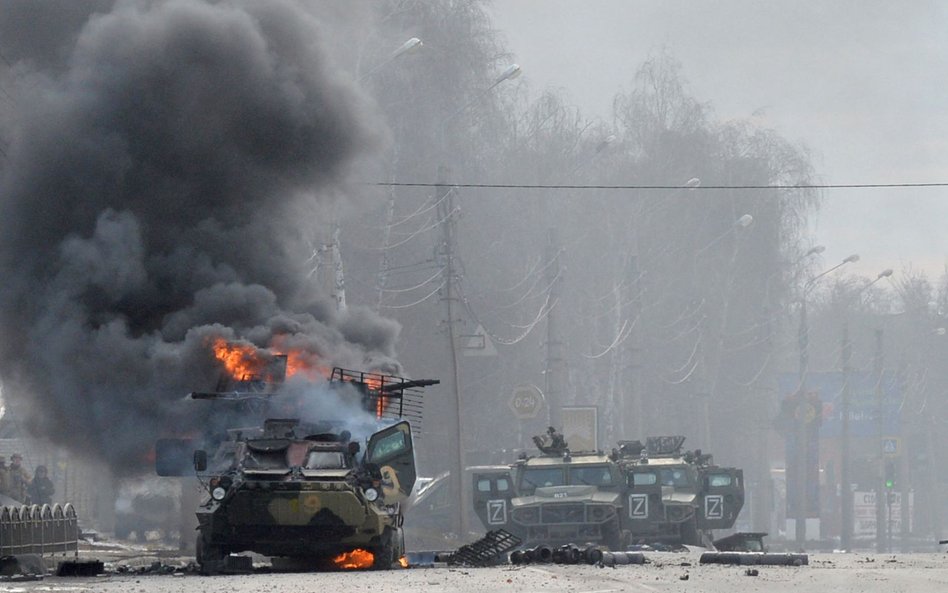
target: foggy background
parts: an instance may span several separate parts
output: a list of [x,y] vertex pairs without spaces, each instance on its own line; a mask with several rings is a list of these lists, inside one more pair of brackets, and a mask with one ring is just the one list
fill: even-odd
[[[936,110],[944,43],[944,9],[930,2],[899,9],[880,3],[811,3],[784,8],[756,3],[434,1],[214,3],[160,2],[43,3],[9,2],[0,19],[0,32],[34,30],[49,35],[0,35],[0,159],[4,394],[41,436],[69,435],[67,446],[88,443],[82,427],[113,427],[118,415],[128,436],[158,434],[162,426],[147,423],[156,401],[165,410],[211,372],[198,338],[215,331],[265,347],[287,332],[321,358],[443,380],[428,392],[418,471],[428,476],[457,467],[458,416],[465,465],[506,462],[557,417],[563,404],[597,407],[600,447],[648,435],[682,434],[723,465],[744,467],[750,496],[746,527],[767,531],[780,520],[784,443],[779,428],[781,378],[799,373],[801,299],[807,299],[809,370],[840,371],[845,326],[852,344],[851,372],[885,371],[899,377],[899,421],[906,446],[903,487],[917,490],[918,529],[940,532],[943,428],[946,299],[942,189],[733,189],[737,186],[936,182],[944,116]],[[547,399],[536,418],[520,421],[508,407],[512,392],[521,385],[536,385]],[[853,444],[864,465],[852,479],[873,487],[873,440]],[[826,517],[833,518],[837,469],[823,471]],[[547,189],[463,187],[478,184],[553,186]],[[809,282],[854,252],[862,258]],[[554,186],[651,186],[665,189],[611,189]]]
[[[682,70],[698,98],[712,103],[721,119],[748,118],[765,127],[773,127],[790,140],[806,142],[822,183],[941,182],[948,120],[942,106],[939,73],[948,68],[948,8],[936,1],[915,1],[898,5],[872,0],[864,2],[806,2],[783,5],[737,0],[704,4],[674,0],[668,2],[597,0],[589,2],[525,0],[493,3],[490,13],[529,78],[532,93],[549,88],[558,89],[587,114],[608,118],[613,92],[629,87],[629,75],[646,55],[666,46],[682,63]],[[946,240],[939,221],[948,213],[939,189],[861,189],[832,191],[811,223],[811,231],[827,246],[826,261],[838,260],[854,252],[864,256],[854,269],[868,275],[889,267],[911,267],[939,276],[945,267]]]

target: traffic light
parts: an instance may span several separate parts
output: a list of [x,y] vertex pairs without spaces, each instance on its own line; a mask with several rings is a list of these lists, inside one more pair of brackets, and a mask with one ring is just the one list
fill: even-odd
[[885,470],[884,481],[886,489],[893,489],[896,484],[896,471],[895,462],[892,460],[887,460],[885,463]]

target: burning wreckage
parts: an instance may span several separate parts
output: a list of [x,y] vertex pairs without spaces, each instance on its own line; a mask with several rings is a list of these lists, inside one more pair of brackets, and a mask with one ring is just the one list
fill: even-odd
[[[421,421],[421,388],[440,382],[436,380],[410,380],[397,376],[333,368],[323,389],[300,398],[288,397],[281,389],[288,359],[285,355],[276,355],[255,373],[224,377],[214,392],[192,392],[190,399],[212,402],[233,425],[220,432],[210,431],[200,439],[162,439],[156,446],[156,473],[167,476],[196,474],[208,493],[197,510],[198,528],[196,559],[204,575],[226,570],[230,553],[251,552],[314,566],[387,569],[401,562],[404,554],[401,504],[412,490],[416,476],[411,422]],[[354,402],[364,416],[371,419],[371,429],[350,419],[323,417],[314,419],[307,398],[340,398],[330,406],[338,411]],[[365,449],[351,430],[360,431],[365,437]]]

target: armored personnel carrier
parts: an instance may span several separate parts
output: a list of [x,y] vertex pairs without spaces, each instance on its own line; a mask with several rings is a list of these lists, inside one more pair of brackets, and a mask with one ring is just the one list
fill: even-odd
[[594,543],[618,550],[633,544],[711,545],[711,530],[732,527],[743,504],[743,470],[714,465],[712,457],[699,451],[682,452],[684,437],[649,437],[644,445],[637,441],[623,441],[608,454],[601,451],[571,451],[562,436],[551,427],[543,437],[533,437],[541,453],[537,456],[523,456],[510,466],[478,472],[473,475],[473,498],[478,516],[487,529],[503,528],[521,538],[526,546]]
[[[407,498],[416,479],[412,427],[403,419],[392,424],[388,414],[403,417],[402,409],[411,401],[405,393],[438,381],[412,381],[398,377],[334,369],[329,386],[354,401],[379,429],[365,438],[365,446],[345,427],[353,421],[332,419],[266,418],[257,426],[227,429],[226,438],[206,439],[203,447],[193,451],[193,469],[208,494],[197,510],[198,528],[196,559],[204,575],[221,572],[230,553],[250,552],[297,561],[302,564],[355,568],[389,568],[403,556],[401,502]],[[252,392],[234,391],[192,394],[194,399],[252,400],[256,416],[267,416],[270,410],[294,410],[294,406],[276,402],[280,393],[257,389]],[[187,447],[179,440],[167,439],[156,447],[158,475],[180,475],[180,452]]]
[[299,421],[270,419],[260,431],[237,431],[232,440],[222,443],[209,463],[206,452],[197,450],[195,469],[206,481],[209,497],[197,510],[199,525],[196,556],[203,573],[217,573],[225,556],[233,552],[251,551],[267,556],[278,556],[310,561],[354,562],[359,568],[390,568],[403,554],[400,503],[412,489],[415,477],[411,431],[408,422],[400,422],[370,436],[364,456],[359,457],[361,446],[346,433],[322,432],[323,427],[302,425]]

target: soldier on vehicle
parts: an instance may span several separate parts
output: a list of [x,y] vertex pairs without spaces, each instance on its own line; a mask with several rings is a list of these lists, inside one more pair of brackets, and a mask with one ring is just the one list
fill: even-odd
[[19,501],[24,502],[27,500],[27,490],[30,480],[28,472],[22,465],[22,456],[18,453],[14,453],[11,457],[11,464],[8,469],[8,495]]

